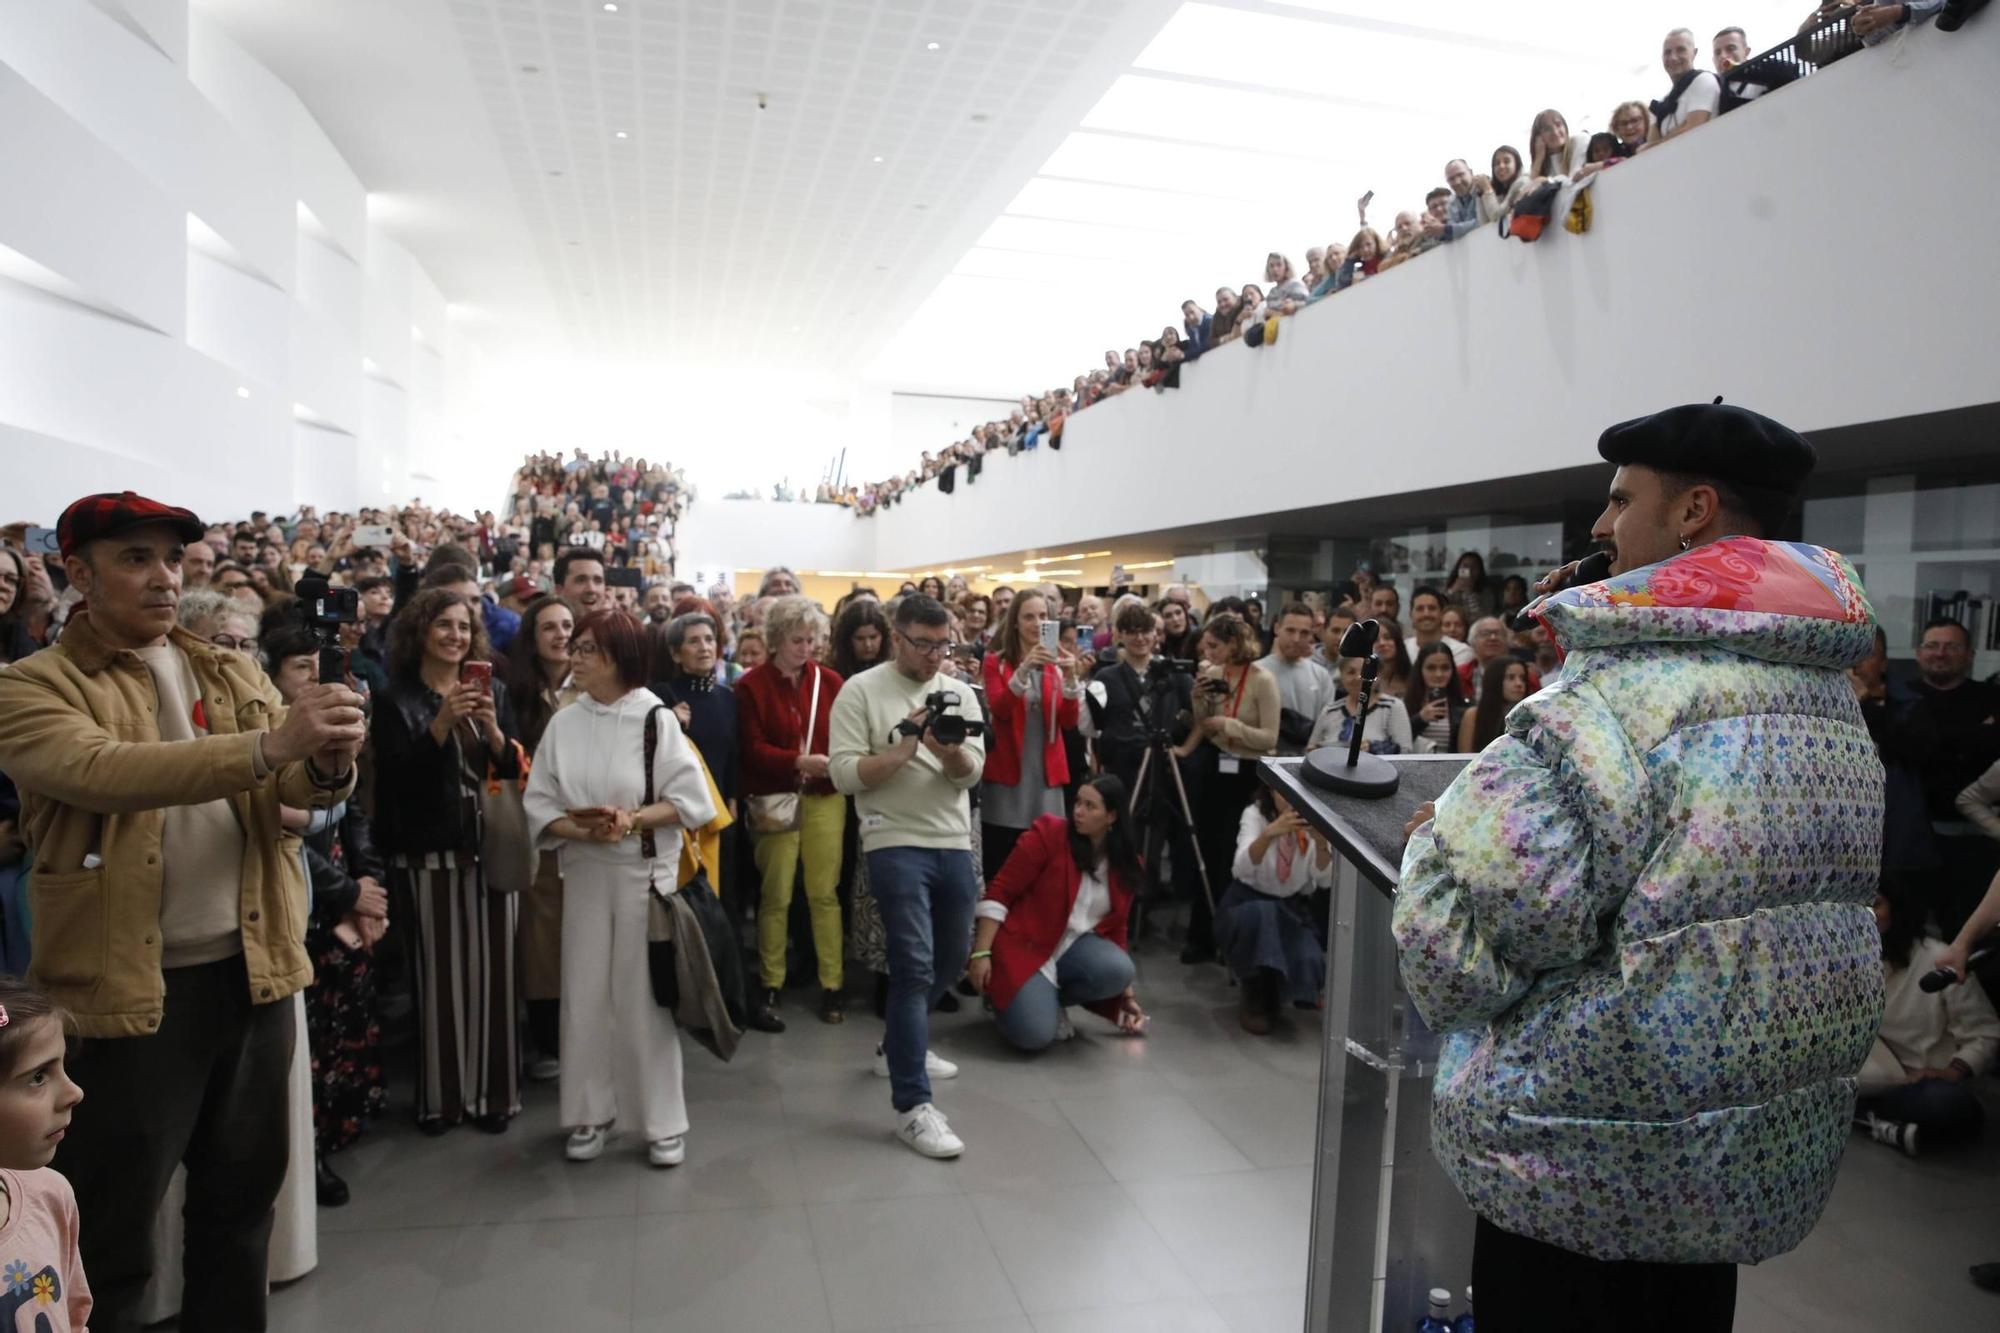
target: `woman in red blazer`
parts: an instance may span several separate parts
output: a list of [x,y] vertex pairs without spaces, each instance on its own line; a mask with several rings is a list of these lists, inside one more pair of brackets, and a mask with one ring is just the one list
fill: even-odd
[[1142,1033],[1147,1020],[1133,993],[1134,966],[1126,948],[1129,910],[1140,875],[1140,862],[1126,827],[1126,788],[1119,778],[1105,774],[1081,785],[1070,821],[1054,815],[1040,817],[1024,832],[975,909],[976,931],[967,977],[992,1001],[1001,1032],[1017,1048],[1036,1052],[1070,1031],[1065,1008],[1080,1003],[1114,1022],[1123,1033]]
[[997,875],[1018,838],[1042,815],[1063,815],[1065,790],[1071,778],[1063,732],[1077,727],[1081,686],[1076,657],[1041,646],[1041,625],[1051,609],[1041,592],[1024,592],[1014,599],[983,661],[984,689],[991,718],[980,798],[983,872],[989,882]]

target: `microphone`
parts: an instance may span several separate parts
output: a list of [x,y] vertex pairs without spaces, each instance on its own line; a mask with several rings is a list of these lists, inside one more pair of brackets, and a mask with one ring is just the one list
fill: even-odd
[[1610,574],[1614,556],[1607,552],[1598,551],[1578,561],[1570,578],[1541,598],[1537,598],[1507,619],[1508,628],[1516,632],[1523,632],[1533,628],[1536,623],[1532,612],[1545,600],[1564,588],[1601,581]]
[[1357,714],[1351,721],[1351,733],[1343,761],[1339,749],[1329,745],[1307,755],[1300,773],[1304,781],[1323,790],[1373,800],[1393,794],[1400,783],[1396,768],[1381,756],[1362,752],[1362,737],[1369,714],[1371,696],[1379,671],[1379,661],[1374,652],[1380,633],[1378,621],[1371,619],[1353,623],[1345,632],[1336,652],[1339,658],[1361,658],[1362,681]]
[[1379,637],[1378,621],[1371,619],[1352,623],[1344,634],[1337,651],[1339,658],[1356,657],[1367,658],[1372,656],[1374,645]]
[[[1919,980],[1920,991],[1929,994],[1939,992],[1960,979],[1952,969],[1940,967],[1929,972]],[[1989,947],[1974,952],[1968,956],[1968,970],[1991,955],[1992,951]]]

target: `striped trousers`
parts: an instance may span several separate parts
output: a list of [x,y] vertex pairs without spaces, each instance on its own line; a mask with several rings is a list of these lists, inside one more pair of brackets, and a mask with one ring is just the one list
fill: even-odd
[[519,1051],[516,1018],[515,940],[520,906],[514,896],[488,893],[475,858],[435,852],[421,857],[396,857],[391,878],[414,926],[412,950],[420,1043],[416,1093],[417,1118],[454,1124],[468,1118],[519,1113]]

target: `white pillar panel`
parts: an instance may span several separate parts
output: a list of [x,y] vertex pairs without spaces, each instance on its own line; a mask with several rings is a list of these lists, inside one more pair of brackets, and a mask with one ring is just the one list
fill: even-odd
[[0,203],[0,244],[54,273],[74,287],[80,299],[141,322],[162,333],[178,337],[184,328],[184,216],[147,177],[83,130],[57,106],[4,64],[0,64]]
[[187,275],[188,345],[212,359],[241,373],[245,380],[277,396],[289,380],[288,334],[293,304],[284,292],[196,249],[186,250]]

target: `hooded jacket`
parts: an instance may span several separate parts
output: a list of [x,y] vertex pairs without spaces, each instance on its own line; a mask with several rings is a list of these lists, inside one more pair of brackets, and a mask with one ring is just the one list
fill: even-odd
[[1734,537],[1547,600],[1538,615],[1568,656],[1560,682],[1516,705],[1501,736],[1463,772],[1407,846],[1393,917],[1403,977],[1424,1020],[1447,1036],[1432,1090],[1434,1151],[1476,1212],[1504,1229],[1598,1258],[1677,1262],[1755,1262],[1791,1250],[1810,1231],[1826,1202],[1849,1131],[1856,1081],[1883,1012],[1880,945],[1870,906],[1880,870],[1884,773],[1843,669],[1871,652],[1874,618],[1850,563],[1821,547]]

